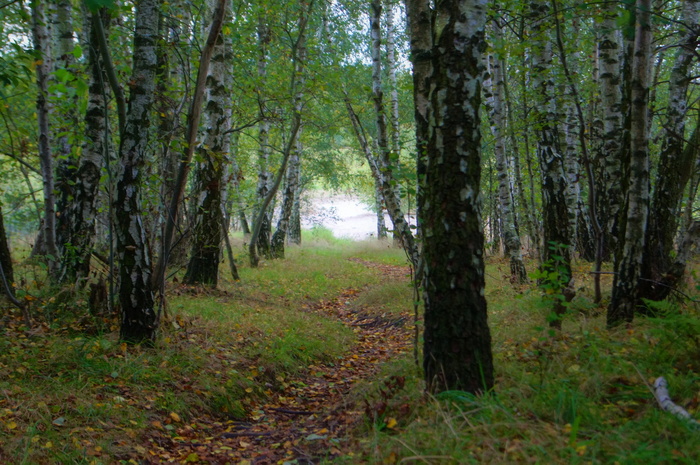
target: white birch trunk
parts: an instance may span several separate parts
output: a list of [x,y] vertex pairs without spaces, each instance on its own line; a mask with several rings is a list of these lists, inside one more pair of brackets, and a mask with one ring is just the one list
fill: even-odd
[[31,4],[32,16],[32,32],[34,49],[37,54],[36,73],[38,91],[37,98],[38,143],[40,166],[43,182],[44,204],[44,217],[42,234],[48,263],[49,274],[52,279],[57,278],[59,253],[56,243],[56,221],[55,198],[54,171],[51,149],[51,137],[49,120],[51,111],[49,100],[48,87],[49,76],[52,68],[51,61],[52,56],[50,46],[51,40],[48,28],[48,21],[45,9],[45,3],[40,0],[33,0]]
[[621,257],[614,280],[612,296],[607,315],[607,325],[611,326],[632,321],[636,310],[638,294],[638,284],[641,273],[643,255],[649,208],[649,150],[648,146],[649,130],[648,119],[649,73],[652,37],[651,24],[651,0],[637,0],[636,31],[631,76],[630,144],[629,185],[627,195],[627,209],[624,213],[626,220],[625,233]]

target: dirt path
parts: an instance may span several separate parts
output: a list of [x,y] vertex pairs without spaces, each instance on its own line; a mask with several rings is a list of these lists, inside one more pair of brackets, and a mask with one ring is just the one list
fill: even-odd
[[[175,431],[177,435],[159,430],[148,437],[148,450],[158,453],[148,463],[192,463],[269,465],[296,460],[296,464],[313,464],[348,452],[345,437],[349,428],[365,415],[363,406],[353,405],[347,395],[357,382],[373,377],[382,363],[411,348],[412,339],[411,317],[407,315],[393,315],[388,318],[370,309],[359,308],[352,303],[364,291],[356,289],[348,289],[329,301],[323,301],[303,310],[320,313],[340,320],[356,333],[357,344],[343,358],[333,363],[308,366],[306,373],[294,379],[286,379],[282,390],[272,393],[268,403],[259,406],[247,422],[221,422],[211,418],[198,419],[198,429],[186,426]],[[408,268],[377,264],[355,259],[369,267],[378,268],[386,279],[407,280]]]

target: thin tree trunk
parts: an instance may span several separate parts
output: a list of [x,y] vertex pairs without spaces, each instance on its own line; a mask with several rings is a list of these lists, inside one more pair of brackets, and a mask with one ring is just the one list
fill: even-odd
[[[77,169],[72,175],[73,185],[73,194],[61,216],[65,218],[64,252],[62,258],[60,280],[68,283],[89,276],[91,256],[95,238],[95,225],[97,214],[97,201],[99,194],[101,171],[105,163],[108,151],[107,142],[107,103],[106,98],[110,91],[105,87],[106,77],[103,70],[102,58],[94,45],[88,49],[89,80],[88,101],[85,117],[85,137]],[[86,23],[90,24],[90,44],[99,44],[98,32],[92,19]],[[87,15],[106,15],[104,9]]]
[[406,220],[396,188],[396,183],[391,149],[389,144],[386,117],[385,113],[382,81],[381,50],[381,34],[380,21],[382,9],[381,0],[372,0],[370,7],[370,24],[372,64],[372,96],[374,104],[376,121],[378,154],[376,163],[375,178],[381,181],[382,192],[395,232],[400,238],[403,246],[415,270],[417,276],[421,276],[418,249],[409,224]]
[[[255,224],[253,228],[256,249],[252,249],[256,256],[250,258],[251,263],[258,263],[257,253],[267,258],[270,254],[271,226],[272,220],[270,212],[261,209],[269,192],[272,176],[269,170],[270,146],[269,137],[270,123],[265,114],[264,103],[259,103],[260,110],[258,128],[258,140],[259,144],[258,159],[258,180],[256,192],[256,211],[260,221],[259,225]],[[269,27],[264,22],[264,17],[260,16],[257,34],[259,51],[257,66],[258,79],[260,80],[259,98],[263,100],[262,90],[267,74],[267,47],[271,39],[271,33]]]
[[[506,117],[503,109],[505,98],[504,94],[502,64],[498,56],[491,56],[491,77],[485,84],[485,88],[490,92],[490,99],[486,99],[490,106],[490,125],[494,140],[494,152],[496,159],[496,167],[498,179],[498,198],[502,214],[505,252],[510,261],[511,279],[512,283],[522,283],[527,281],[527,272],[523,263],[520,238],[515,227],[515,219],[512,202],[511,187],[511,182],[507,167],[505,137]],[[495,25],[497,37],[502,37],[500,26]]]
[[[568,211],[566,199],[567,179],[564,170],[564,163],[557,126],[557,117],[552,74],[552,52],[548,32],[551,25],[547,23],[551,13],[547,4],[541,1],[531,2],[535,36],[533,40],[533,87],[537,95],[538,104],[534,110],[537,138],[537,150],[542,178],[542,200],[544,235],[543,266],[546,273],[556,273],[557,279],[551,284],[555,286],[555,294],[564,294],[567,300],[572,299],[571,248],[572,238],[569,230]],[[566,311],[562,301],[555,300],[550,327],[561,328],[561,319]]]
[[48,266],[49,275],[53,280],[57,277],[59,258],[59,253],[56,242],[56,225],[55,192],[53,165],[53,159],[51,151],[51,138],[49,122],[50,106],[48,99],[48,81],[51,68],[50,36],[47,26],[47,16],[45,10],[45,2],[38,0],[33,0],[31,4],[32,14],[32,30],[34,49],[37,56],[36,70],[38,91],[37,98],[37,119],[39,128],[38,137],[39,157],[43,182],[44,204],[44,219],[42,231]]
[[[583,161],[586,171],[588,181],[589,215],[592,224],[596,247],[595,257],[596,261],[594,282],[595,290],[595,302],[599,302],[602,298],[600,282],[600,278],[603,254],[604,237],[597,210],[597,199],[598,191],[593,170],[592,162],[589,153],[587,140],[585,136],[586,125],[578,90],[568,65],[568,58],[563,44],[557,0],[553,0],[556,36],[560,59],[570,91],[573,102],[573,112],[571,125],[578,129],[570,128],[570,132],[576,131]],[[568,154],[568,163],[577,165],[572,174],[567,170],[568,184],[576,183],[577,189],[574,194],[568,193],[569,197],[574,197],[575,204],[574,209],[579,209],[578,174],[578,163],[570,160],[576,157],[572,154]],[[570,232],[573,241],[579,236],[574,228]],[[574,227],[578,218],[574,215]],[[575,144],[568,143],[569,148]],[[568,191],[573,190],[569,187]]]
[[[53,98],[59,103],[56,108],[54,121],[57,123],[52,138],[56,147],[56,179],[55,186],[58,193],[56,206],[57,214],[56,235],[57,247],[62,257],[66,251],[66,245],[72,250],[74,245],[69,242],[70,216],[66,214],[70,204],[75,195],[73,183],[79,162],[77,155],[69,138],[69,134],[77,135],[80,127],[79,120],[77,95],[71,96],[57,91]],[[55,17],[54,43],[52,49],[54,55],[53,64],[56,71],[61,70],[75,73],[75,59],[73,52],[75,45],[73,37],[72,6],[70,0],[57,0],[55,6],[56,10]]]
[[[300,161],[303,151],[303,146],[300,139],[302,128],[300,124],[295,135],[296,141],[293,151],[290,155],[287,169],[283,199],[279,220],[274,234],[271,239],[271,257],[276,258],[284,258],[284,250],[295,198],[298,190]],[[292,54],[293,76],[290,91],[293,101],[293,114],[302,117],[305,81],[305,70],[307,58],[306,39],[306,28],[313,6],[313,2],[310,3],[301,7],[297,25],[298,36],[292,47]]]
[[631,76],[630,147],[631,156],[629,163],[629,186],[624,214],[626,219],[624,240],[619,264],[616,268],[611,301],[607,313],[607,323],[609,327],[633,320],[639,297],[638,284],[641,274],[649,205],[649,186],[648,109],[649,87],[648,79],[652,37],[651,26],[651,0],[637,0],[636,31]]

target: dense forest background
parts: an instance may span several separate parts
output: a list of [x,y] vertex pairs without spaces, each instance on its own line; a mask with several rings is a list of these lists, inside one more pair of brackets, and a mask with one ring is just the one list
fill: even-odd
[[[485,293],[485,255],[508,262],[502,280],[514,289],[535,285],[547,309],[541,320],[555,338],[590,281],[590,304],[604,310],[606,329],[630,328],[636,316],[665,316],[677,300],[694,303],[687,276],[700,231],[695,202],[700,178],[699,1],[628,0],[607,2],[444,0],[302,1],[150,0],[17,0],[0,3],[0,117],[0,227],[0,268],[4,292],[30,330],[36,283],[13,277],[17,263],[40,263],[45,282],[58,293],[86,293],[92,314],[118,314],[120,342],[156,346],[163,321],[169,321],[168,302],[172,281],[216,290],[224,273],[240,281],[239,266],[254,269],[285,257],[302,242],[301,212],[304,201],[330,192],[349,191],[375,207],[378,241],[393,235],[393,244],[405,252],[410,271],[416,328],[414,345],[428,392],[489,393],[496,383]],[[17,256],[20,242],[32,244],[31,257]]]

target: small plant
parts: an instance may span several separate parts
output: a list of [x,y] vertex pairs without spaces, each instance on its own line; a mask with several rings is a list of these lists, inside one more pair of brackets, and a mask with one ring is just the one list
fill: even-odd
[[531,273],[531,277],[537,281],[539,287],[543,292],[543,301],[553,310],[546,316],[551,328],[561,329],[561,322],[568,306],[575,295],[569,264],[566,258],[567,250],[570,246],[552,241],[549,244],[550,255],[550,259],[543,263],[539,269]]

